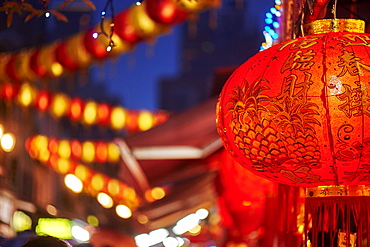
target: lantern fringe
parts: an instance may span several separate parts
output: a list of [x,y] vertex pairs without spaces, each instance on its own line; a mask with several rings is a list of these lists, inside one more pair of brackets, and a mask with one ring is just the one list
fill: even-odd
[[281,184],[278,183],[276,193],[267,199],[266,206],[266,211],[264,228],[265,232],[262,241],[261,246],[267,247],[274,246],[284,246],[286,247],[301,246],[304,239],[302,232],[299,231],[300,226],[303,226],[304,222],[304,187],[292,186]]
[[[369,226],[370,226],[369,218],[370,208],[370,197],[364,196],[347,196],[343,197],[324,197],[306,198],[305,205],[305,234],[305,247],[309,246],[307,243],[309,239],[313,247],[335,246],[358,247],[363,247],[370,246]],[[347,235],[354,239],[350,241],[345,240]],[[353,246],[351,242],[355,243]]]

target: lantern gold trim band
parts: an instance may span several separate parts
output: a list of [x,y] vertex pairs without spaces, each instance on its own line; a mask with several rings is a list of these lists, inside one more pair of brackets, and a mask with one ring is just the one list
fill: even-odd
[[349,32],[364,33],[365,31],[365,23],[363,20],[353,19],[320,19],[322,20],[317,20],[303,25],[303,29],[304,35],[318,34],[322,33],[335,32]]
[[332,197],[337,196],[335,197],[354,196],[370,196],[370,186],[366,185],[341,185],[339,186],[327,186],[307,187],[306,190],[306,198],[319,197]]

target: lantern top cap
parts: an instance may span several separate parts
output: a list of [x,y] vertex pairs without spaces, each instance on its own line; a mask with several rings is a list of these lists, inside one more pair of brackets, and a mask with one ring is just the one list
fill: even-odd
[[364,33],[365,31],[365,23],[363,20],[355,19],[320,19],[322,20],[317,20],[303,25],[303,31],[305,35],[318,34],[322,33],[337,32],[349,32]]

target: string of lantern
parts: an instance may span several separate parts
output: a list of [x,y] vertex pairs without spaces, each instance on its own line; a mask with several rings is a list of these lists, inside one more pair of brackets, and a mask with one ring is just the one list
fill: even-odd
[[67,117],[72,121],[80,123],[87,126],[96,125],[112,128],[114,130],[126,130],[130,132],[140,131],[144,131],[164,122],[168,119],[168,114],[164,111],[151,112],[147,110],[132,110],[126,109],[120,106],[113,106],[105,103],[101,103],[91,100],[84,100],[78,97],[72,98],[64,93],[52,93],[46,90],[39,90],[34,86],[29,83],[24,83],[17,85],[10,83],[3,83],[0,87],[0,99],[5,101],[17,103],[23,107],[33,107],[42,112],[48,112],[55,118]]
[[[58,140],[41,135],[37,135],[27,139],[25,146],[31,157],[50,167],[57,172],[65,176],[65,182],[67,187],[76,193],[84,192],[98,199],[99,203],[106,208],[112,208],[115,202],[117,210],[123,207],[127,207],[131,211],[138,207],[141,202],[134,189],[125,183],[102,173],[89,168],[76,161],[75,157],[84,156],[84,149],[82,144],[80,150],[78,142],[74,141],[69,142],[65,140]],[[116,162],[119,157],[118,149],[110,153],[107,147],[105,155],[108,162],[110,157]],[[96,154],[100,153],[100,155],[94,155],[95,161],[102,162],[99,157],[104,153],[103,149],[99,149],[96,144]],[[88,152],[95,152],[87,147]],[[67,155],[67,150],[69,150],[70,155]],[[89,145],[94,144],[91,141]],[[85,158],[81,160],[87,161]]]
[[[210,8],[216,7],[220,4],[218,0],[200,0],[196,1],[182,0],[165,0],[161,1],[151,0],[147,0],[138,5],[133,5],[114,16],[114,22],[108,18],[104,18],[103,22],[85,31],[76,34],[63,40],[58,40],[50,44],[37,48],[24,49],[18,52],[6,52],[0,53],[0,81],[5,82],[9,81],[18,82],[54,78],[77,70],[86,68],[91,64],[100,60],[120,55],[132,51],[135,46],[140,42],[153,42],[157,36],[168,33],[172,26],[180,23],[188,19],[194,19],[200,12]],[[110,37],[103,35],[98,35],[104,30],[110,30],[114,25],[114,31]]]
[[106,163],[117,164],[120,159],[120,153],[119,148],[115,142],[111,141],[106,142],[102,141],[93,141],[89,140],[81,142],[75,139],[71,140],[65,139],[58,139],[54,137],[48,137],[44,135],[36,135],[28,138],[26,146],[29,153],[31,157],[37,157],[40,161],[45,162],[50,162],[52,155],[56,155],[64,159],[80,160],[85,163],[91,163],[95,162],[100,163]]

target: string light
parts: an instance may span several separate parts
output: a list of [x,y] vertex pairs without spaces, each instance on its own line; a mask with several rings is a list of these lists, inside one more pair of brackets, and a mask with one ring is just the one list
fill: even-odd
[[49,14],[51,13],[47,11],[46,13],[45,11],[45,17],[48,18],[49,18],[51,14]]
[[139,0],[134,3],[138,6],[142,4],[142,0]]
[[263,34],[265,38],[265,42],[263,42],[260,48],[260,51],[267,49],[273,45],[279,37],[279,35],[277,29],[279,29],[280,25],[278,20],[281,15],[281,0],[275,0],[275,4],[274,7],[270,8],[269,12],[266,13],[265,24],[266,22],[265,30],[264,28]]
[[[109,39],[108,45],[106,49],[107,52],[109,52],[113,49],[115,45],[113,39],[112,39],[114,32],[114,11],[113,0],[108,0],[102,12],[101,13],[101,19],[100,26],[101,32],[96,32],[92,34],[93,38],[96,39],[97,39],[99,35],[103,35]],[[104,23],[105,17],[107,13],[107,8],[110,7],[111,15],[112,13],[111,22],[109,26],[110,28],[109,33],[106,32],[104,28]]]

